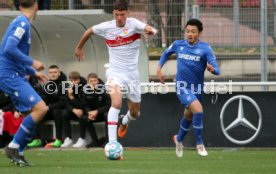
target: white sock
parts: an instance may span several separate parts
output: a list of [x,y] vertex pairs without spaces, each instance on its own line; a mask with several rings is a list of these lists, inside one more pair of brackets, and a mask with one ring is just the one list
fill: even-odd
[[23,150],[22,152],[18,152],[20,156],[24,156]]
[[109,110],[108,115],[108,134],[109,142],[112,141],[117,141],[117,131],[118,117],[120,110],[113,107],[112,106]]
[[131,116],[129,110],[126,115],[123,117],[122,122],[123,125],[127,125],[131,122],[137,119],[138,118],[135,118]]
[[12,141],[11,141],[8,146],[9,148],[13,148],[18,149],[20,145],[15,143]]

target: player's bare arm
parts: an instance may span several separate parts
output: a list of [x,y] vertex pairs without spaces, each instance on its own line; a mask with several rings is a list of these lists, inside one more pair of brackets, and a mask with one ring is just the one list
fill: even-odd
[[41,64],[43,63],[37,60],[33,60],[33,62],[32,66],[36,71],[40,71],[44,70],[45,67],[43,66],[45,65]]
[[162,67],[159,65],[158,64],[157,71],[157,76],[162,84],[164,84],[165,80],[164,76],[162,72]]
[[213,72],[214,70],[214,68],[211,64],[207,63],[207,69],[209,72]]
[[75,49],[75,55],[79,62],[80,61],[84,59],[83,47],[86,42],[93,33],[93,32],[92,28],[90,28],[86,30],[80,40]]

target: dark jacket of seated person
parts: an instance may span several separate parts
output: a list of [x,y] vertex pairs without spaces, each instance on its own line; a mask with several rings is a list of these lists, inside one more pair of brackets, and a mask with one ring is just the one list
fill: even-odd
[[[45,85],[42,96],[49,108],[49,110],[60,109],[64,109],[66,104],[66,96],[65,89],[62,89],[67,87],[66,83],[64,83],[64,85],[61,84],[64,82],[66,82],[67,78],[65,74],[64,74],[61,70],[60,75],[56,80],[51,80]],[[55,86],[52,85],[54,84]]]
[[[111,105],[111,102],[109,94],[107,94],[103,81],[100,79],[98,77],[95,73],[90,73],[87,78],[87,84],[82,97],[83,105],[84,103],[85,107],[82,118],[79,120],[81,129],[83,128],[83,127],[87,129],[91,137],[92,141],[92,142],[86,145],[86,147],[97,147],[104,146],[108,137],[107,124],[105,124],[105,137],[104,137],[99,140],[95,128],[96,127],[92,124],[95,122],[107,122],[107,114]],[[83,135],[80,131],[80,137],[84,139],[84,133]]]
[[80,77],[80,82],[77,84],[73,85],[72,90],[73,99],[69,97],[68,92],[67,90],[66,92],[67,94],[66,107],[65,109],[70,112],[72,112],[74,108],[76,109],[80,109],[84,110],[85,108],[85,106],[82,100],[83,95],[84,91],[83,91],[85,84],[86,86],[86,81],[84,77]]
[[[89,85],[86,86],[86,90],[83,94],[83,95],[82,99],[85,106],[84,113],[84,115],[87,115],[88,121],[106,121],[107,112],[108,112],[111,105],[111,102],[109,94],[108,95],[105,89],[104,82],[100,79],[98,79],[98,83],[96,87],[94,88]],[[95,112],[94,115],[92,112],[94,111]],[[91,113],[93,114],[89,114],[90,113]]]

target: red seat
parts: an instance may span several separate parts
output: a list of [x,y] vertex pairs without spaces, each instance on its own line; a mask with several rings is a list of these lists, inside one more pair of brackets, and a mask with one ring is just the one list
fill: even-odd
[[220,4],[220,0],[206,0],[206,6],[207,8],[215,6],[219,6]]
[[220,2],[221,6],[231,7],[233,4],[233,0],[221,0],[221,4]]

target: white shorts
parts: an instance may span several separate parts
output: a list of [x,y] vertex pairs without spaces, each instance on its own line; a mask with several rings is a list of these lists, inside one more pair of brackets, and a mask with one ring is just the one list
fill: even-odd
[[106,78],[107,80],[105,84],[107,91],[111,92],[113,91],[109,91],[109,86],[112,85],[119,85],[121,89],[121,94],[122,94],[124,98],[126,98],[135,103],[140,103],[141,101],[141,95],[140,82],[139,73],[138,71],[128,72],[123,73],[109,69],[107,69],[106,74]]

